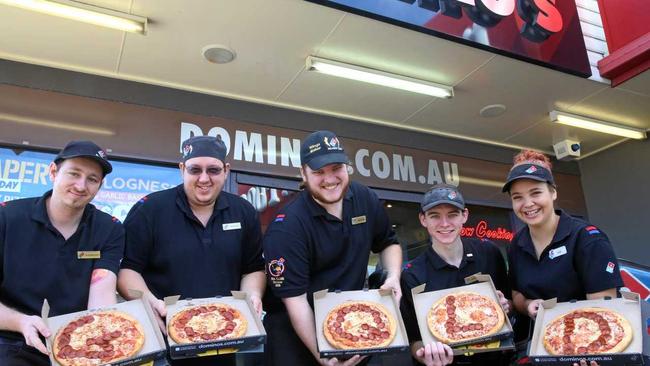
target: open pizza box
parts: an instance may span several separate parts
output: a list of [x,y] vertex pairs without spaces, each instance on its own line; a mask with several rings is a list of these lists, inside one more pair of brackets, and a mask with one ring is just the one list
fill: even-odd
[[[411,290],[418,324],[423,343],[427,344],[437,340],[432,334],[427,324],[427,316],[430,309],[433,304],[446,295],[458,292],[473,292],[490,297],[499,305],[499,302],[495,287],[489,275],[485,275],[478,273],[464,279],[467,285],[435,291],[423,292],[426,286],[425,284],[415,287]],[[490,352],[508,350],[514,350],[513,332],[513,328],[506,313],[505,315],[504,324],[501,329],[494,334],[468,341],[452,343],[448,345],[453,349],[455,355],[470,355],[476,353]]]
[[[373,290],[343,291],[330,292],[326,289],[313,293],[316,332],[317,338],[317,344],[321,358],[329,358],[336,357],[340,359],[344,359],[356,355],[386,354],[402,352],[407,352],[409,348],[409,344],[404,325],[399,309],[399,305],[392,294],[392,290]],[[326,339],[323,332],[323,324],[328,313],[335,307],[348,301],[366,301],[378,303],[385,307],[396,321],[396,334],[393,340],[387,347],[360,349],[336,349]]]
[[[139,322],[144,331],[145,342],[139,352],[133,357],[123,360],[111,363],[106,365],[116,366],[139,365],[153,365],[155,360],[156,365],[165,358],[166,352],[166,346],[161,332],[156,322],[155,315],[148,302],[138,298],[137,299],[120,303],[107,307],[83,311],[51,317],[48,317],[50,309],[48,302],[45,299],[42,309],[42,317],[44,322],[51,332],[51,336],[46,339],[46,345],[49,352],[50,350],[50,361],[52,365],[57,366],[61,365],[55,359],[52,352],[52,347],[55,335],[72,320],[94,312],[111,310],[120,311],[129,314]],[[139,297],[143,294],[134,290],[133,294]]]
[[266,332],[259,317],[257,316],[249,297],[248,293],[241,291],[231,291],[232,296],[224,297],[217,296],[208,298],[179,300],[180,296],[172,296],[164,298],[167,311],[167,323],[171,320],[176,313],[188,307],[205,304],[214,303],[221,303],[232,307],[238,310],[246,318],[248,325],[244,337],[185,344],[178,344],[170,337],[168,338],[169,352],[172,359],[192,358],[237,352],[248,350],[262,346],[266,341]]
[[[528,356],[533,364],[540,365],[571,364],[585,358],[588,362],[595,361],[601,366],[606,365],[642,365],[644,342],[648,344],[647,333],[644,337],[645,330],[642,324],[640,297],[637,293],[621,291],[622,298],[610,299],[587,300],[557,303],[556,299],[550,299],[543,302],[539,308],[536,319]],[[547,325],[556,318],[573,310],[586,307],[601,307],[616,311],[628,320],[633,330],[633,336],[630,344],[622,353],[593,355],[572,355],[564,356],[550,355],[545,348],[543,342],[543,334]]]

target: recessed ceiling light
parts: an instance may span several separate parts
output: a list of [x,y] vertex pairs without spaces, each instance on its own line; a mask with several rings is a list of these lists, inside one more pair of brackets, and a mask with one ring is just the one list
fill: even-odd
[[235,52],[227,47],[220,45],[207,45],[202,50],[203,57],[208,61],[212,63],[223,64],[228,63],[234,60],[236,56]]
[[493,105],[488,105],[482,108],[479,113],[482,117],[489,118],[496,117],[502,115],[506,110],[506,106],[502,104],[491,104]]

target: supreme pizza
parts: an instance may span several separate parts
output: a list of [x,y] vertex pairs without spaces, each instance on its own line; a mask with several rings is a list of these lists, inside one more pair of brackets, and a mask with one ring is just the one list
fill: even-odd
[[329,312],[325,318],[323,326],[323,332],[328,342],[336,349],[362,349],[384,347],[388,346],[395,337],[397,326],[396,321],[386,308],[382,305],[378,303],[366,301],[349,301],[335,307]]
[[503,326],[505,317],[500,305],[490,297],[472,292],[458,292],[444,296],[432,305],[427,316],[427,325],[433,336],[443,343],[451,344],[469,341],[497,333]]
[[173,315],[171,319],[168,323],[168,334],[177,344],[205,342],[242,337],[246,333],[248,322],[242,313],[234,307],[221,303],[212,303],[187,307]]
[[578,309],[562,315],[549,322],[545,328],[543,335],[544,346],[551,355],[570,355],[616,353],[621,352],[627,348],[633,337],[631,325],[624,317],[612,310],[594,307]]
[[128,314],[118,311],[98,311],[76,318],[60,329],[54,338],[52,349],[53,356],[61,366],[92,366],[110,363],[129,358],[137,354],[143,346],[145,340],[144,331],[139,322]]

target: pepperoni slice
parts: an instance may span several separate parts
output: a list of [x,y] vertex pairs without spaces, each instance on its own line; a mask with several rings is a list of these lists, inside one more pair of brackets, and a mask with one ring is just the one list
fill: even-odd
[[221,330],[217,333],[220,334],[218,335],[222,337],[226,335],[227,333],[225,330]]
[[568,335],[564,335],[563,337],[563,341],[566,345],[566,343],[570,343],[571,341],[571,337]]
[[446,301],[447,304],[453,304],[455,302],[455,298],[452,294],[452,296],[448,296],[445,301]]
[[361,327],[363,330],[367,330],[369,329],[369,325],[365,323],[361,325]]
[[341,309],[344,314],[346,314],[350,312],[350,309],[347,307],[345,307]]
[[484,328],[483,324],[479,323],[477,323],[476,326],[476,330],[482,330]]
[[210,339],[210,335],[207,333],[202,333],[200,336],[201,338],[205,340],[209,340]]
[[382,331],[384,332],[381,332],[381,337],[385,339],[388,339],[390,337],[390,333],[386,331]]
[[216,306],[210,306],[209,305],[208,310],[213,312],[214,311],[218,309],[218,307]]
[[352,305],[350,308],[351,311],[358,311],[359,309],[357,305]]
[[376,327],[379,329],[383,329],[385,328],[385,324],[382,322],[378,322]]
[[455,325],[453,328],[453,332],[455,333],[459,333],[462,329],[462,327],[458,325]]
[[587,347],[578,347],[576,351],[577,351],[578,354],[586,354],[588,350]]
[[234,315],[231,312],[227,311],[228,312],[224,312],[223,316],[226,320],[230,320],[229,321],[234,319]]
[[341,323],[345,320],[343,316],[338,316],[336,319],[337,322]]
[[359,341],[359,337],[355,336],[353,336],[351,340],[354,342],[355,342]]
[[340,327],[338,328],[336,328],[335,332],[340,335],[344,332],[343,331]]
[[111,337],[113,338],[117,338],[121,336],[122,335],[121,331],[117,330],[111,333]]

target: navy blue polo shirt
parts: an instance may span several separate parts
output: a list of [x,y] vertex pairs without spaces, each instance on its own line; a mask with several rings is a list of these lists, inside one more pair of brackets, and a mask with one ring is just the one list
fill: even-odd
[[[27,315],[40,315],[44,298],[49,301],[51,316],[86,310],[88,301],[91,274],[94,269],[107,269],[117,274],[124,249],[124,229],[118,220],[88,204],[85,208],[76,232],[66,240],[51,223],[46,210],[46,200],[53,193],[49,190],[41,197],[29,198],[6,202],[0,205],[0,302],[7,306]],[[79,259],[79,254],[88,251],[99,251],[100,259]],[[21,334],[1,331],[0,335],[22,339]]]
[[158,298],[175,295],[179,295],[183,298],[200,298],[220,295],[230,296],[230,290],[239,290],[242,275],[265,269],[262,258],[261,229],[257,212],[250,203],[240,197],[224,191],[220,192],[215,204],[213,213],[205,227],[192,212],[182,184],[172,188],[157,192],[145,197],[135,204],[125,219],[126,239],[126,247],[122,267],[133,270],[141,274],[151,292]]
[[411,293],[411,289],[425,283],[425,292],[434,291],[466,285],[465,278],[479,272],[490,275],[496,288],[504,293],[505,297],[510,297],[510,292],[505,261],[504,257],[494,243],[488,240],[482,240],[470,238],[462,238],[463,250],[463,257],[458,267],[449,264],[436,253],[431,246],[423,253],[408,263],[405,267],[401,276],[402,297],[401,310],[410,343],[422,339],[418,327]]
[[361,290],[365,283],[369,254],[371,250],[376,253],[397,242],[396,236],[389,223],[388,217],[376,194],[368,188],[355,182],[351,182],[343,200],[342,220],[333,216],[315,201],[307,190],[302,191],[295,199],[284,207],[269,226],[264,238],[264,254],[267,265],[267,276],[274,295],[280,298],[292,297],[307,293],[311,304],[311,293],[324,289],[337,290]]
[[598,228],[580,219],[572,217],[560,210],[555,211],[560,216],[559,223],[552,241],[537,260],[534,246],[527,226],[517,233],[512,242],[508,254],[511,287],[529,299],[547,299],[557,297],[559,302],[586,299],[586,294],[624,286],[616,257],[608,237]]

